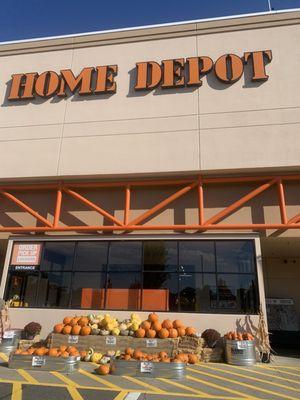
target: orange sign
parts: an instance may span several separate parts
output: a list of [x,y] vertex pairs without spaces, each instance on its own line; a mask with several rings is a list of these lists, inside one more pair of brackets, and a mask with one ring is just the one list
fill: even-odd
[[[135,90],[151,90],[157,87],[166,88],[176,88],[202,85],[202,77],[209,73],[214,74],[222,83],[231,84],[237,81],[242,77],[245,68],[249,68],[252,82],[265,81],[269,77],[266,73],[266,64],[272,61],[272,54],[271,49],[251,52],[245,52],[242,57],[234,54],[224,54],[214,62],[210,57],[206,56],[162,60],[160,64],[154,61],[136,62],[136,77]],[[47,71],[40,74],[36,72],[16,74],[12,76],[8,99],[17,100],[32,99],[36,97],[46,98],[54,96],[63,97],[76,92],[80,95],[91,95],[116,92],[117,86],[115,79],[118,73],[118,65],[106,65],[108,66],[85,67],[76,77],[70,69],[61,70],[59,74],[53,71]]]
[[38,265],[40,264],[41,252],[42,244],[38,243],[15,243],[13,246],[11,261],[10,265]]

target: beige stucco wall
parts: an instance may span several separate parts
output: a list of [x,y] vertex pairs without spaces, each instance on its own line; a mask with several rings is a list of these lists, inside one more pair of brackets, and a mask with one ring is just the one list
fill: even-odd
[[[298,135],[299,125],[300,83],[298,77],[300,54],[298,40],[300,33],[300,14],[295,12],[202,23],[198,23],[115,33],[0,46],[0,138],[1,142],[0,179],[84,176],[113,176],[133,174],[160,174],[238,170],[238,172],[264,168],[278,169],[283,168],[291,170],[299,167],[300,141]],[[267,67],[269,81],[259,84],[250,84],[248,75],[232,85],[221,84],[210,73],[200,88],[156,90],[142,93],[134,92],[133,87],[134,76],[133,71],[136,62],[150,60],[159,62],[164,59],[207,55],[216,60],[220,55],[231,52],[242,56],[244,51],[271,49],[273,53],[273,60]],[[83,67],[118,63],[117,93],[113,95],[103,95],[87,97],[72,96],[65,99],[57,99],[11,102],[7,101],[7,92],[11,75],[15,73],[65,69],[71,68],[74,73],[79,73]]]

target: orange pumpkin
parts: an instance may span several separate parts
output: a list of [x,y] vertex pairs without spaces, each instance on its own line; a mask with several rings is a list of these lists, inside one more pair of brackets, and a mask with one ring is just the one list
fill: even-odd
[[129,347],[125,349],[125,354],[128,355],[133,356],[134,352],[134,349],[133,349]]
[[169,357],[168,356],[167,352],[163,351],[159,352],[159,357],[162,359]]
[[48,348],[44,348],[44,355],[48,355],[49,351],[49,349]]
[[169,329],[169,337],[172,338],[176,338],[178,337],[178,333],[177,329],[171,328],[173,329]]
[[175,363],[179,363],[183,362],[179,359],[175,358],[175,359],[170,360]]
[[91,328],[88,326],[83,326],[80,331],[80,333],[82,336],[86,336],[91,334]]
[[24,351],[21,351],[20,355],[29,355],[28,351],[22,350]]
[[178,336],[181,337],[185,336],[186,332],[186,329],[183,327],[179,327],[181,328],[177,328]]
[[76,350],[78,349],[74,346],[68,346],[66,350],[66,351],[70,353],[72,350],[78,351]]
[[146,333],[144,329],[143,328],[139,328],[136,332],[135,330],[135,336],[138,338],[144,338]]
[[57,348],[54,348],[50,349],[48,354],[49,354],[50,357],[58,357],[58,350]]
[[168,357],[164,358],[160,361],[167,363],[170,363],[170,358]]
[[69,357],[69,353],[65,351],[61,353],[61,357],[64,358],[65,358]]
[[78,326],[79,324],[82,328],[83,327],[87,326],[89,322],[88,318],[84,317],[81,317],[78,322]]
[[174,320],[173,323],[173,327],[177,329],[178,328],[180,328],[184,326],[181,320]]
[[167,319],[163,321],[162,324],[162,328],[169,329],[173,328],[173,324],[171,320]]
[[192,336],[196,334],[196,329],[192,327],[187,327],[186,330],[186,335],[188,336]]
[[97,369],[96,372],[101,375],[108,375],[110,371],[110,368],[108,364],[102,364],[104,365],[100,365]]
[[155,338],[156,336],[156,331],[152,329],[148,329],[146,332],[146,333],[147,338]]
[[195,354],[189,354],[188,357],[188,363],[191,364],[196,364],[199,360],[197,355]]
[[27,350],[29,354],[33,354],[35,352],[35,348],[31,348],[27,349]]
[[73,318],[74,317],[65,317],[63,320],[63,324],[65,325],[69,325],[71,322]]
[[57,333],[61,333],[64,327],[64,324],[56,324],[53,329],[54,332]]
[[157,322],[159,318],[157,314],[156,313],[152,313],[148,315],[148,321],[150,321],[152,323]]
[[45,349],[42,347],[35,349],[34,354],[38,356],[44,356],[45,354]]
[[188,363],[188,355],[184,353],[178,353],[180,354],[176,355],[175,359],[179,360],[179,361],[184,363]]
[[80,325],[74,325],[72,328],[72,332],[71,330],[72,335],[79,335],[81,331],[81,329],[82,329]]
[[61,352],[65,352],[67,350],[67,346],[63,345],[61,345],[60,347],[59,345],[59,349]]
[[169,333],[168,329],[164,328],[162,328],[158,333],[159,338],[164,339],[169,337]]
[[151,328],[151,323],[148,321],[146,320],[142,322],[140,326],[140,328],[144,329],[146,331]]
[[133,358],[137,360],[139,360],[143,355],[143,354],[140,350],[136,349],[133,354]]
[[82,361],[86,356],[87,354],[87,351],[80,351],[79,354],[81,358]]
[[21,354],[22,350],[18,349],[16,349],[14,353],[15,354]]
[[132,357],[128,354],[125,354],[124,356],[124,360],[130,360],[131,358]]
[[158,321],[157,321],[153,323],[151,327],[151,328],[157,332],[159,332],[162,328],[162,326],[160,322]]
[[69,324],[70,325],[72,326],[77,325],[80,318],[81,317],[76,317],[72,318]]
[[64,326],[63,331],[62,330],[63,334],[67,335],[65,334],[71,334],[72,328],[73,327],[69,325],[65,325],[67,326]]

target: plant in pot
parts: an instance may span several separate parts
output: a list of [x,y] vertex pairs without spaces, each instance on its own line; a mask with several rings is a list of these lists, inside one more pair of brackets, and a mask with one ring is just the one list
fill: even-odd
[[24,327],[24,331],[25,337],[27,340],[33,340],[35,336],[39,334],[42,328],[40,324],[35,322],[30,322]]

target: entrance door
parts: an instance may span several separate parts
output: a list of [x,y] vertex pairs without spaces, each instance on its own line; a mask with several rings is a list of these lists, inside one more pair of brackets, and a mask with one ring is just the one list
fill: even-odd
[[10,280],[9,289],[6,297],[8,300],[12,300],[12,307],[30,307],[35,305],[35,300],[38,283],[38,274],[35,272],[31,272],[25,271],[27,272],[11,272],[10,276]]

